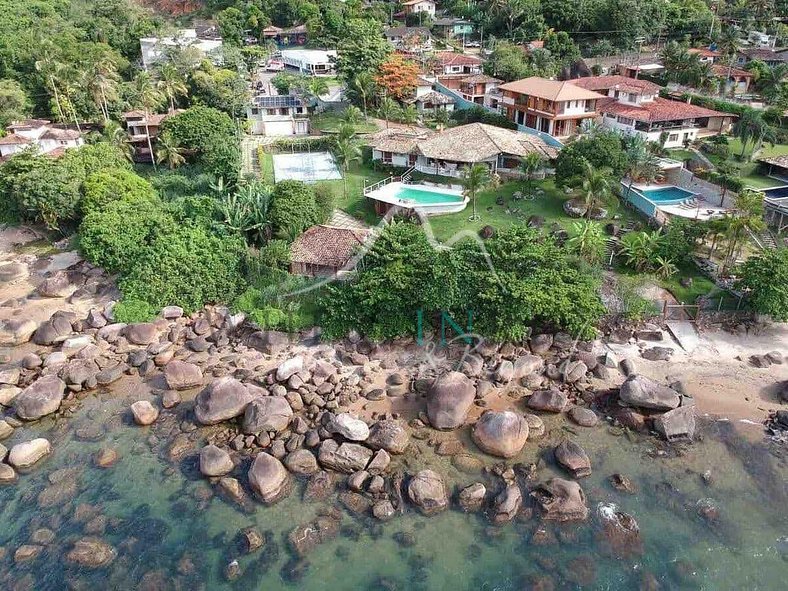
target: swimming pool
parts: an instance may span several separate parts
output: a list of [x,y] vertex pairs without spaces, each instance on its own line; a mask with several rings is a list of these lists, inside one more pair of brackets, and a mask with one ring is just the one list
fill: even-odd
[[375,210],[381,215],[393,207],[417,210],[426,215],[433,215],[447,213],[454,213],[464,210],[469,200],[463,195],[461,190],[440,186],[414,185],[397,181],[383,181],[364,190],[365,196],[376,201]]
[[458,203],[463,201],[462,195],[451,194],[441,191],[433,191],[428,188],[416,187],[409,185],[402,185],[396,194],[398,198],[403,200],[412,201],[420,205],[433,205],[443,203]]
[[663,205],[678,204],[694,196],[693,193],[676,186],[670,186],[666,187],[652,188],[634,189],[648,199],[658,205]]
[[775,187],[768,189],[763,190],[764,196],[767,198],[774,199],[788,197],[788,186],[783,186],[781,187]]

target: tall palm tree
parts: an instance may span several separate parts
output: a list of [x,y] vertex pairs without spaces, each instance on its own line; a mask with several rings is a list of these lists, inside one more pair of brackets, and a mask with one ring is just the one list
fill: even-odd
[[161,93],[157,88],[150,74],[146,71],[142,71],[137,74],[133,81],[132,93],[132,101],[137,105],[143,108],[145,116],[145,125],[148,147],[154,169],[156,169],[156,160],[153,149],[148,121],[152,110],[154,110],[161,104],[163,97]]
[[740,139],[742,144],[742,149],[739,158],[744,159],[747,147],[751,142],[753,147],[750,158],[759,150],[764,141],[775,143],[776,139],[775,133],[769,124],[764,121],[761,113],[752,109],[745,110],[734,125],[732,130],[734,135]]
[[319,97],[329,92],[329,86],[324,78],[313,76],[307,80],[305,84],[301,87],[300,91],[303,97],[308,103],[312,104],[316,103]]
[[735,60],[739,50],[741,42],[739,29],[734,26],[728,26],[723,29],[718,40],[718,51],[724,55],[728,63],[728,70],[726,78],[724,82],[721,86],[720,95],[723,97],[728,86],[728,80],[730,80]]
[[448,126],[450,120],[450,116],[448,111],[444,108],[436,108],[434,111],[433,118],[438,127],[442,129]]
[[399,109],[399,108],[395,101],[387,96],[381,99],[378,109],[379,115],[383,117],[385,121],[387,130],[389,127],[389,121]]
[[414,105],[409,105],[401,109],[401,122],[411,125],[417,123],[419,115],[418,111]]
[[533,175],[543,167],[544,163],[544,159],[541,154],[535,152],[531,152],[521,159],[519,168],[526,180],[527,191],[529,196],[532,194],[533,188]]
[[87,67],[81,72],[80,83],[89,91],[94,103],[101,113],[106,125],[110,119],[109,102],[118,100],[118,87],[120,79],[115,62],[107,56],[102,56],[97,59],[90,61]]
[[156,162],[160,164],[165,163],[169,169],[174,169],[185,163],[185,159],[182,154],[182,150],[168,133],[163,133],[157,139],[156,158]]
[[178,96],[185,96],[188,91],[185,81],[181,74],[175,66],[169,62],[165,62],[160,65],[157,70],[157,74],[156,87],[166,98],[169,104],[169,113],[175,112],[175,102]]
[[375,83],[374,78],[370,72],[364,71],[357,74],[354,78],[352,84],[353,88],[358,94],[362,101],[365,122],[367,119],[367,112],[368,100],[374,95]]
[[128,135],[126,130],[117,122],[110,120],[105,123],[103,131],[103,137],[105,141],[115,147],[129,161],[133,161],[133,151],[131,145],[128,140]]
[[652,181],[656,176],[659,169],[656,157],[650,152],[647,142],[640,135],[627,137],[625,152],[627,160],[627,174],[629,181],[627,188],[627,198],[630,195],[635,179],[642,179],[648,182]]
[[47,83],[53,94],[60,122],[64,122],[66,118],[61,101],[59,90],[58,91],[59,78],[63,72],[64,66],[58,62],[46,51],[42,58],[35,62],[35,69],[43,75]]
[[788,64],[783,63],[771,67],[764,71],[763,75],[758,80],[758,87],[765,98],[770,101],[773,101],[780,96],[783,86],[788,78]]
[[473,206],[473,212],[469,220],[474,221],[481,219],[477,212],[477,206],[476,201],[477,193],[485,189],[492,183],[492,179],[489,168],[486,164],[480,163],[475,163],[470,166],[466,166],[462,172],[462,182],[464,190],[463,194],[471,199]]
[[596,168],[586,160],[585,165],[584,178],[582,182],[582,198],[586,209],[585,216],[590,219],[596,206],[607,201],[611,194],[611,170],[606,168],[600,169]]
[[361,148],[355,140],[353,136],[338,138],[335,144],[335,155],[343,172],[343,187],[344,195],[347,196],[347,178],[350,166],[355,162],[361,159]]
[[725,218],[727,223],[725,233],[728,244],[728,248],[723,269],[729,267],[737,257],[737,252],[741,247],[742,239],[747,232],[760,232],[765,228],[764,215],[763,193],[750,189],[745,189],[740,192],[735,201],[733,214]]

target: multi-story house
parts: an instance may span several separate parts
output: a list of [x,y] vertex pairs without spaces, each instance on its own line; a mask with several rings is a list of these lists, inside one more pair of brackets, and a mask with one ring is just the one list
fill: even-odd
[[437,52],[433,55],[434,69],[434,73],[440,77],[453,77],[455,78],[468,76],[474,74],[480,74],[482,71],[482,60],[475,56],[461,53],[449,52]]
[[428,27],[409,27],[401,26],[399,27],[392,27],[385,30],[386,39],[398,50],[407,53],[421,53],[432,50],[432,36]]
[[617,130],[627,134],[637,134],[649,141],[660,142],[664,139],[664,146],[668,148],[680,147],[697,139],[719,134],[729,130],[734,116],[681,101],[666,99],[659,96],[660,87],[652,82],[620,76],[601,76],[575,79],[570,83],[578,87],[604,94],[605,98],[597,101],[599,120],[604,127]]
[[250,132],[255,135],[274,136],[305,135],[309,133],[308,107],[302,98],[294,95],[277,96],[257,95],[252,98],[251,104],[247,108],[247,118],[250,123]]
[[501,96],[498,92],[498,88],[502,81],[496,78],[482,74],[473,74],[473,75],[459,79],[459,85],[457,91],[464,99],[474,103],[496,109]]
[[66,149],[77,148],[85,144],[81,133],[77,130],[62,126],[55,126],[50,121],[41,119],[27,119],[20,121],[15,121],[7,127],[7,134],[0,139],[0,159],[5,159],[23,150],[35,147],[37,153],[54,157],[61,156]]
[[562,82],[536,77],[531,77],[498,86],[502,94],[499,108],[502,114],[517,124],[560,138],[574,135],[584,120],[595,118],[597,114],[596,107],[597,101],[605,96],[567,82]]
[[170,116],[182,112],[178,109],[173,113],[166,113],[162,114],[150,113],[146,114],[143,110],[134,110],[123,114],[122,116],[127,128],[129,138],[128,141],[132,147],[134,160],[140,162],[152,162],[154,157],[151,153],[151,147],[155,148],[156,140],[160,132],[160,128],[163,122]]
[[435,16],[436,8],[436,3],[432,0],[407,0],[402,3],[403,11],[406,15],[423,13],[428,14],[431,19]]

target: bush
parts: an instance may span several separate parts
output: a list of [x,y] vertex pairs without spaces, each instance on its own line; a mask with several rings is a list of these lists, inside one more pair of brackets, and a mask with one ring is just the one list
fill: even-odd
[[111,169],[104,171],[91,173],[82,184],[83,197],[80,203],[80,209],[83,216],[106,207],[111,201],[125,201],[132,202],[140,200],[156,201],[157,197],[156,191],[149,182],[131,171],[123,169]]
[[752,307],[759,313],[771,316],[773,320],[780,322],[788,321],[788,248],[783,247],[775,250],[770,250],[749,258],[742,266],[740,272],[741,277],[739,285],[750,292],[749,297]]
[[146,322],[154,319],[159,311],[144,300],[125,298],[125,297],[115,305],[113,309],[113,314],[116,321],[125,323]]
[[259,268],[255,276],[254,285],[242,293],[236,300],[233,306],[234,310],[246,313],[248,318],[261,328],[268,329],[277,329],[292,332],[308,327],[312,322],[312,318],[307,309],[309,301],[306,297],[316,292],[308,292],[307,296],[283,298],[282,295],[302,290],[309,286],[314,281],[303,277],[293,276],[281,270],[269,268]]
[[195,196],[182,197],[176,198],[168,204],[168,211],[177,222],[198,225],[207,228],[215,227],[215,222],[221,221],[221,215],[219,203],[217,199],[209,195],[193,195]]
[[314,192],[311,187],[300,181],[288,180],[277,183],[272,194],[272,201],[270,211],[270,218],[275,232],[282,236],[288,236],[293,238],[309,227],[320,222],[320,214],[316,202]]
[[591,137],[582,137],[571,144],[562,149],[558,156],[555,167],[557,183],[561,185],[572,184],[584,174],[585,169],[584,160],[588,161],[595,169],[610,168],[613,176],[618,177],[622,176],[626,168],[627,162],[626,154],[623,148],[621,138],[616,132],[603,132]]
[[506,117],[496,113],[491,112],[480,106],[475,106],[468,109],[458,109],[453,111],[451,117],[458,125],[468,124],[478,122],[508,129],[517,129],[517,124]]
[[324,222],[330,218],[334,209],[334,189],[329,183],[318,183],[313,186],[314,195],[320,222]]
[[284,240],[272,239],[265,246],[260,249],[258,255],[260,264],[267,268],[283,270],[286,271],[288,268],[290,260],[290,248],[288,243]]

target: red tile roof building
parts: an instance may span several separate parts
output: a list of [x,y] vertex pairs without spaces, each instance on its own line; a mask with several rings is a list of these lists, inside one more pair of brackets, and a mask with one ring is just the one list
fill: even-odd
[[50,121],[41,119],[27,119],[13,122],[7,127],[7,134],[0,139],[0,159],[6,159],[21,151],[35,147],[39,154],[55,157],[62,155],[66,149],[80,147],[85,143],[80,131],[65,126],[52,124]]
[[344,270],[349,270],[344,268],[364,243],[366,233],[355,230],[324,225],[317,225],[309,228],[294,241],[290,250],[290,273],[311,276],[334,276]]

